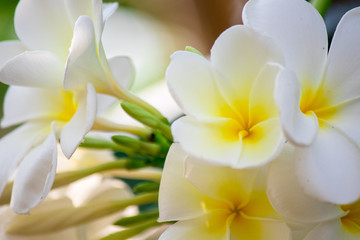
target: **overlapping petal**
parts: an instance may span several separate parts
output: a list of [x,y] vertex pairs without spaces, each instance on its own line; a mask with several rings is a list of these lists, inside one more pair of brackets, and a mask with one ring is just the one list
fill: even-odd
[[285,141],[281,129],[280,123],[278,119],[271,119],[262,122],[256,125],[250,129],[250,134],[242,139],[242,147],[240,156],[232,166],[238,168],[244,168],[263,165],[276,158],[280,152]]
[[298,178],[305,191],[318,199],[325,201],[330,201],[339,204],[346,204],[356,201],[360,196],[360,189],[356,183],[360,181],[360,150],[353,141],[335,128],[329,127],[320,131],[316,140],[309,148],[298,148],[295,153],[296,166]]
[[257,169],[252,169],[245,171],[238,170],[227,167],[218,166],[195,160],[194,158],[187,158],[185,164],[185,176],[187,180],[201,192],[206,195],[218,200],[223,201],[239,202],[245,205],[249,200],[258,171]]
[[95,32],[95,37],[98,44],[100,42],[103,29],[104,21],[110,16],[114,13],[118,6],[118,3],[106,3],[104,4],[102,0],[94,0],[90,1],[86,0],[79,0],[75,1],[71,0],[65,0],[65,4],[68,11],[69,17],[73,25],[75,25],[75,23],[80,16],[84,15],[88,16],[93,20],[94,24]]
[[[35,145],[39,143],[44,139],[45,139],[48,133],[48,129],[44,127],[43,123],[35,122],[27,123],[19,127],[7,135],[1,138],[0,141],[0,193],[2,192],[7,182],[14,172],[18,164],[23,158],[26,153]],[[19,140],[24,140],[20,143]]]
[[165,164],[160,186],[159,194],[159,208],[160,214],[159,221],[166,221],[190,219],[201,216],[205,210],[201,205],[202,202],[211,202],[211,199],[197,190],[193,185],[184,178],[184,158],[186,158],[186,154],[182,149],[179,144],[173,144],[170,149]]
[[[109,63],[100,56],[103,56],[103,50],[101,45],[98,46],[96,42],[93,21],[87,16],[80,16],[76,23],[74,30],[74,35],[71,46],[69,56],[66,63],[64,82],[64,87],[67,89],[74,88],[85,85],[89,82],[93,84],[97,92],[112,95],[116,94],[114,93],[115,89],[122,91],[126,85],[130,84],[133,78],[133,72],[132,65],[128,58],[122,57],[115,57],[111,59]],[[113,76],[112,69],[114,69],[115,77]]]
[[52,118],[58,118],[63,113],[65,108],[70,108],[73,106],[67,106],[66,98],[70,97],[70,101],[72,101],[72,97],[70,93],[68,93],[69,97],[66,97],[66,92],[62,90],[52,89],[35,88],[15,86],[10,86],[5,96],[4,105],[4,116],[1,122],[1,127],[6,127],[24,122],[29,120],[40,119],[48,119],[50,123]]
[[95,90],[91,84],[88,84],[86,90],[84,89],[78,92],[78,106],[76,111],[69,122],[68,121],[62,129],[60,137],[61,148],[64,154],[69,159],[78,146],[82,141],[85,135],[89,132],[95,121],[96,115],[96,94]]
[[329,96],[330,104],[338,103],[360,96],[360,59],[359,57],[360,49],[359,43],[360,39],[360,31],[358,27],[360,23],[360,8],[355,8],[346,13],[341,20],[336,29],[329,52],[328,63],[325,73],[323,85],[327,94]]
[[223,117],[235,115],[234,109],[230,108],[219,91],[218,86],[213,75],[210,63],[207,59],[197,54],[183,51],[179,51],[172,55],[172,60],[166,72],[166,77],[168,86],[175,100],[185,113],[199,119],[207,119],[217,117]]
[[357,236],[349,237],[344,237],[343,235],[341,223],[339,219],[334,220],[324,223],[322,223],[315,227],[304,239],[305,240],[337,240],[341,239],[348,240],[352,240],[359,239],[355,237]]
[[57,140],[53,130],[42,144],[34,148],[28,153],[19,166],[14,180],[14,184],[12,194],[11,207],[15,212],[23,214],[29,213],[30,209],[34,207],[44,200],[52,187],[55,177],[57,161]]
[[248,111],[244,106],[248,105],[250,93],[255,81],[257,78],[259,73],[268,62],[273,62],[282,63],[282,55],[277,46],[272,41],[272,40],[256,32],[250,28],[242,25],[238,25],[230,28],[223,32],[215,42],[211,50],[211,64],[217,73],[216,80],[217,80],[219,89],[221,90],[224,97],[238,112],[242,113]]
[[64,0],[47,1],[45,0],[21,0],[16,8],[15,17],[15,30],[20,40],[30,49],[47,50],[53,52],[64,61],[66,60],[68,53],[68,49],[70,45],[72,36],[73,28],[68,15]]
[[133,64],[130,58],[125,56],[117,56],[109,59],[108,60],[109,67],[113,76],[113,82],[116,86],[119,89],[123,90],[125,89],[129,89],[132,85],[134,79],[135,73],[134,69]]
[[34,51],[30,51],[24,52],[10,59],[2,68],[0,72],[0,81],[7,84],[12,85],[16,85],[34,87],[54,88],[58,88],[62,86],[63,80],[63,74],[64,64],[58,56],[48,51],[43,51],[38,50]]
[[97,44],[95,38],[94,26],[90,17],[86,16],[80,16],[76,23],[74,30],[74,34],[71,45],[69,56],[66,63],[64,83],[64,87],[68,89],[86,85],[86,82],[91,82],[99,93],[108,93],[108,84],[103,80],[106,79],[106,75],[99,61],[97,49]]
[[360,98],[357,98],[350,100],[338,105],[335,105],[330,112],[332,115],[331,120],[330,118],[327,123],[334,126],[355,142],[358,147],[360,147],[360,130],[359,126],[360,112]]
[[286,64],[290,69],[298,73],[298,77],[302,84],[306,84],[311,89],[315,91],[321,80],[323,71],[326,61],[328,46],[327,34],[324,22],[317,10],[304,0],[276,0],[272,1],[262,0],[254,0],[248,2],[245,6],[243,12],[243,18],[244,24],[258,31],[266,34],[275,40],[284,55]]
[[282,66],[274,63],[270,63],[265,65],[258,74],[253,84],[253,86],[250,92],[249,101],[249,117],[248,121],[250,126],[254,126],[258,123],[268,119],[276,119],[280,116],[278,116],[279,109],[278,109],[274,98],[275,82],[276,79]]
[[26,48],[20,41],[16,40],[11,40],[13,41],[6,41],[0,42],[0,53],[1,51],[0,60],[0,69],[2,68],[5,63],[13,57],[27,50]]
[[339,207],[333,204],[321,202],[311,197],[305,193],[297,178],[295,171],[294,151],[295,151],[294,147],[288,145],[276,161],[272,165],[270,171],[268,182],[268,195],[272,205],[277,212],[288,220],[295,222],[307,224],[328,221],[343,215],[344,213]]
[[301,87],[299,82],[295,74],[291,70],[285,69],[279,73],[276,84],[275,90],[274,97],[279,108],[280,114],[280,118],[283,129],[285,135],[289,140],[297,145],[304,146],[308,146],[313,142],[317,135],[319,127],[318,119],[314,113],[310,112],[306,115],[301,112],[300,107],[300,93]]
[[220,226],[215,226],[217,221],[224,219],[224,215],[220,213],[215,216],[212,214],[205,215],[195,219],[180,221],[171,226],[160,236],[159,240],[173,240],[194,239],[198,239],[221,240],[228,240],[229,236],[226,230],[226,225]]
[[238,133],[241,128],[239,124],[232,119],[214,119],[213,121],[201,122],[197,121],[196,119],[186,115],[172,124],[172,132],[175,137],[175,141],[180,142],[184,150],[199,158],[207,160],[218,165],[226,165],[231,166],[235,165],[241,154],[242,140]]

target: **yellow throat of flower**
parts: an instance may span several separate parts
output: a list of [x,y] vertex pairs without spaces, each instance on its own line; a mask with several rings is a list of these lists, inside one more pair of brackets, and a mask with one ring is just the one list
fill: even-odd
[[341,220],[342,225],[344,229],[351,233],[356,234],[360,234],[360,200],[359,200],[356,202],[351,204],[343,205],[341,207],[343,211],[347,212],[347,214],[342,217]]

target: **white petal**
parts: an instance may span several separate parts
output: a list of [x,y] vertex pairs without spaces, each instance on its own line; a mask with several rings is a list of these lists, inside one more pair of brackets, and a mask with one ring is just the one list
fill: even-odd
[[275,91],[274,95],[275,99],[280,111],[280,118],[281,122],[284,132],[285,136],[294,144],[301,146],[307,146],[311,144],[314,140],[318,132],[319,126],[318,121],[316,116],[313,112],[306,115],[301,112],[300,107],[300,84],[297,78],[292,71],[285,69],[280,72],[276,81]]
[[159,221],[167,221],[188,219],[200,216],[204,213],[204,210],[201,203],[210,201],[210,198],[198,191],[184,176],[184,162],[187,157],[186,153],[181,148],[178,144],[174,143],[171,147],[167,156],[161,180],[159,194],[159,210],[160,214]]
[[172,131],[175,141],[179,142],[186,152],[199,158],[204,159],[218,165],[223,165],[227,166],[234,165],[240,156],[242,143],[241,138],[238,134],[240,128],[238,123],[231,119],[216,119],[212,121],[204,122],[200,122],[189,116],[185,116],[175,121],[172,125]]
[[295,157],[296,163],[297,173],[300,183],[304,188],[306,192],[322,201],[326,201],[338,204],[347,204],[356,201],[360,196],[360,189],[357,184],[360,180],[360,149],[348,138],[336,129],[332,127],[327,127],[320,131],[316,140],[309,148],[297,148]]
[[64,101],[61,91],[57,90],[25,87],[15,86],[10,86],[5,96],[4,103],[4,116],[1,122],[1,127],[7,127],[12,125],[21,123],[29,120],[40,119],[40,118],[57,119],[60,114],[68,107]]
[[310,231],[310,233],[303,239],[306,240],[355,240],[359,238],[354,239],[348,238],[343,238],[342,235],[342,228],[340,220],[336,219],[336,220],[325,222],[320,224]]
[[114,78],[114,82],[117,86],[117,88],[122,89],[129,89],[131,86],[133,82],[135,75],[135,73],[133,65],[131,59],[128,57],[119,56],[108,59],[109,66],[111,70],[112,74]]
[[0,53],[1,51],[0,60],[0,69],[2,68],[5,63],[13,57],[25,51],[26,51],[26,47],[19,41],[18,40],[14,40],[12,41],[2,41],[0,44]]
[[262,35],[243,25],[239,25],[230,28],[223,32],[215,42],[211,50],[211,63],[217,74],[217,82],[223,93],[223,95],[239,112],[243,108],[242,104],[248,105],[249,97],[251,89],[260,72],[267,62],[273,62],[282,63],[282,56],[276,45],[272,41],[271,39]]
[[245,205],[249,200],[258,171],[255,169],[240,170],[227,167],[212,165],[194,158],[190,157],[186,159],[185,166],[185,176],[189,182],[190,182],[202,193],[215,199],[224,201],[225,202],[239,202]]
[[228,105],[221,95],[214,78],[209,61],[203,57],[197,54],[183,51],[179,51],[172,55],[170,64],[166,73],[166,79],[170,91],[175,100],[185,113],[200,118],[223,117],[236,114]]
[[338,218],[340,216],[344,213],[339,206],[319,201],[311,197],[305,193],[302,187],[301,187],[295,174],[294,157],[294,148],[289,144],[284,150],[277,160],[275,160],[270,169],[269,174],[267,190],[270,202],[276,211],[282,216],[288,220],[304,223],[316,223]]
[[109,93],[109,85],[106,74],[98,57],[97,44],[96,44],[94,28],[92,20],[87,16],[81,16],[77,21],[74,30],[74,36],[72,40],[69,57],[66,63],[64,82],[64,87],[68,89],[86,85],[87,82],[91,82],[99,93]]
[[250,94],[249,105],[249,114],[250,112],[249,121],[249,125],[252,126],[262,121],[272,118],[279,118],[279,111],[276,105],[274,98],[274,93],[275,81],[281,67],[277,65],[271,65],[269,64],[264,67],[258,75],[257,79],[255,81]]
[[23,214],[29,213],[29,210],[37,205],[44,200],[51,188],[55,178],[57,161],[57,143],[55,133],[51,132],[50,134],[42,144],[36,147],[30,151],[21,163],[15,177],[11,201],[11,207],[16,213]]
[[64,154],[69,159],[78,146],[82,141],[84,137],[90,130],[94,123],[97,109],[96,108],[96,94],[95,90],[91,84],[87,84],[87,90],[83,89],[78,94],[78,107],[76,112],[70,121],[65,125],[61,131],[60,141],[62,150]]
[[355,8],[345,14],[339,24],[334,35],[329,53],[328,65],[324,79],[325,83],[326,91],[331,97],[329,99],[334,103],[336,103],[359,96],[360,94],[360,49],[359,43],[360,39],[360,32],[359,28],[360,20],[360,8]]
[[48,50],[56,53],[64,62],[68,54],[68,49],[70,45],[72,36],[72,26],[65,6],[64,1],[56,1],[32,0],[28,0],[24,1],[20,1],[16,9],[15,16],[15,29],[19,38],[25,45],[31,49]]
[[80,16],[85,15],[89,17],[90,17],[94,24],[96,42],[99,43],[101,36],[103,27],[102,8],[102,0],[101,1],[97,0],[96,1],[92,0],[91,1],[85,0],[79,0],[75,1],[71,0],[66,0],[65,3],[66,6],[73,26],[78,19]]
[[102,12],[103,16],[103,22],[104,22],[113,14],[114,14],[118,7],[118,3],[116,2],[112,3],[104,3],[102,4],[103,10]]
[[220,228],[214,230],[214,226],[211,226],[212,222],[218,221],[217,219],[213,219],[217,216],[213,216],[209,214],[195,219],[180,221],[176,223],[171,226],[160,236],[159,240],[180,240],[189,239],[224,240],[228,240],[228,233],[226,224],[225,220],[222,226],[215,226]]
[[330,124],[336,127],[340,130],[350,138],[356,143],[359,148],[360,146],[360,130],[359,126],[360,114],[360,99],[356,98],[338,105],[334,106],[334,115],[328,120]]
[[15,85],[35,87],[58,88],[62,86],[63,82],[63,78],[64,64],[57,56],[50,52],[46,51],[29,51],[18,55],[7,62],[0,71],[0,81],[9,85]]
[[282,133],[281,128],[280,122],[276,119],[271,119],[260,123],[256,125],[250,129],[250,134],[242,139],[242,145],[241,154],[237,161],[230,166],[237,168],[241,168],[254,167],[258,166],[263,165],[276,158],[281,151],[283,145],[285,141]]
[[102,94],[97,94],[97,101],[96,99],[97,105],[97,116],[104,113],[105,115],[106,113],[106,111],[115,106],[120,106],[119,100],[116,98],[108,95]]
[[244,24],[266,34],[274,39],[284,54],[287,67],[296,72],[299,79],[303,84],[309,85],[310,89],[314,89],[320,82],[325,64],[328,47],[328,42],[326,30],[324,22],[317,10],[309,3],[303,0],[274,0],[270,1],[266,0],[254,0],[247,3],[243,11],[243,18]]
[[41,123],[27,123],[19,127],[0,139],[0,193],[1,193],[8,180],[14,172],[17,165],[22,159],[25,154],[30,150],[32,146],[36,146],[41,141],[45,138],[48,133],[46,127]]

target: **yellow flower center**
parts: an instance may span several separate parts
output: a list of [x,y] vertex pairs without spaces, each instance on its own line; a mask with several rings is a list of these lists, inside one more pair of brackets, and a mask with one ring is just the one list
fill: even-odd
[[323,87],[319,87],[315,92],[309,88],[304,88],[301,93],[300,108],[301,111],[306,115],[312,115],[314,112],[319,122],[319,126],[320,128],[324,126],[324,122],[325,122],[330,119],[336,114],[337,110],[336,106],[332,106],[330,102],[330,98],[326,93],[326,92]]
[[359,234],[360,232],[360,200],[359,200],[356,202],[351,204],[343,205],[341,207],[343,211],[347,212],[347,214],[341,218],[341,221],[344,228],[349,232],[355,234]]
[[62,98],[61,105],[62,103],[62,111],[57,113],[56,119],[62,121],[66,122],[70,121],[73,116],[75,113],[78,107],[78,103],[76,99],[75,98],[73,91],[63,90],[58,90],[60,91],[60,95]]
[[253,107],[249,108],[249,104],[250,103],[246,102],[241,104],[237,104],[237,111],[233,110],[228,105],[222,112],[222,117],[226,118],[234,120],[223,126],[222,132],[224,138],[233,141],[238,141],[240,137],[245,141],[253,142],[260,140],[258,134],[255,133],[254,128],[256,125],[271,118],[272,117],[270,112],[274,111],[274,109],[265,109],[264,107],[258,106]]

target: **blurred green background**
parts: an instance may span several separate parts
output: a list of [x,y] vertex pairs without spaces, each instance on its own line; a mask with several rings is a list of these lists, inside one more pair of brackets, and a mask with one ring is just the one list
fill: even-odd
[[[16,39],[16,35],[14,29],[13,20],[15,8],[18,2],[17,0],[1,0],[0,3],[0,41],[14,39]],[[7,87],[6,85],[0,82],[0,118],[2,118],[3,113],[2,109],[3,103],[3,98],[6,91]],[[4,130],[0,128],[0,138],[5,132],[5,130]]]

